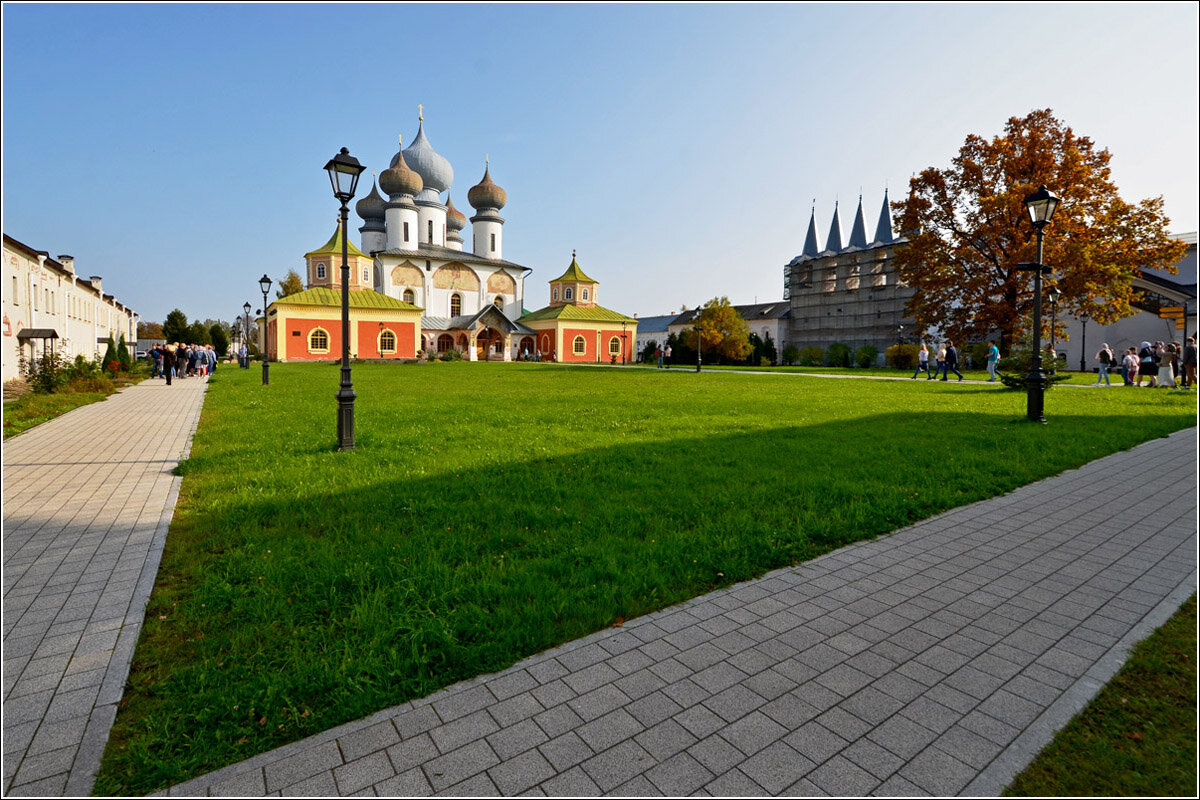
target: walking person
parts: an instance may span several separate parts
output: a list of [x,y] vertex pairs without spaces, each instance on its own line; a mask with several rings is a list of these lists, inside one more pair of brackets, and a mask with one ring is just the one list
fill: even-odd
[[1190,389],[1196,384],[1197,368],[1197,360],[1198,356],[1196,338],[1194,335],[1187,339],[1183,349],[1183,360],[1184,374],[1183,389]]
[[672,348],[668,343],[664,351],[664,362],[665,368],[669,369],[671,364]]
[[936,360],[934,376],[941,372],[942,375],[942,380],[946,380],[946,347],[943,343],[939,348],[936,355]]
[[953,345],[952,341],[947,340],[945,348],[945,356],[942,381],[948,380],[948,373],[952,371],[958,376],[958,380],[961,382],[964,376],[957,368],[958,358],[957,350]]
[[1107,343],[1103,343],[1101,348],[1098,352],[1096,357],[1099,367],[1097,379],[1094,385],[1098,387],[1101,383],[1102,378],[1106,387],[1111,385],[1108,373],[1109,368],[1113,361],[1113,354]]
[[174,346],[169,344],[164,346],[162,354],[163,370],[163,376],[168,387],[172,384],[172,378],[175,372],[176,351]]
[[159,345],[155,345],[150,351],[150,355],[152,363],[152,371],[151,378],[157,378],[162,376],[162,354]]
[[1159,342],[1156,349],[1156,360],[1158,364],[1157,388],[1175,388],[1175,375],[1174,366],[1176,353],[1174,344],[1166,344]]
[[1142,386],[1142,377],[1149,379],[1148,388],[1154,387],[1157,375],[1157,367],[1154,350],[1148,341],[1141,342],[1141,348],[1138,352],[1139,364],[1139,373],[1136,385]]
[[1000,356],[999,350],[996,343],[992,342],[987,352],[987,367],[989,374],[988,382],[995,382],[997,379],[996,371],[998,360]]
[[914,379],[922,372],[926,373],[928,381],[934,379],[929,368],[929,352],[926,344],[922,341],[918,356],[918,365],[911,379]]
[[663,367],[663,348],[660,346],[656,347],[657,368],[662,369]]
[[1125,377],[1125,386],[1134,386],[1134,380],[1138,377],[1139,365],[1139,360],[1135,348],[1131,347],[1127,349],[1123,358],[1123,373]]
[[212,345],[208,345],[206,348],[206,354],[208,361],[208,371],[209,375],[214,374],[217,367],[218,360],[217,357],[216,352]]

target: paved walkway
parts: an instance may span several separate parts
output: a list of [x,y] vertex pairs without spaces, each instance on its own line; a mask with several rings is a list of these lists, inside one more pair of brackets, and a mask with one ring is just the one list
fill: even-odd
[[188,448],[199,417],[206,383],[188,378],[167,387],[158,379],[124,389],[102,402],[82,407],[3,443],[3,786],[5,795],[89,795],[125,683],[181,480],[171,472]]
[[[1121,666],[1130,646],[1168,618],[1197,587],[1196,428],[1192,428],[987,501],[954,510],[873,541],[850,546],[809,563],[713,593],[533,657],[501,673],[480,677],[173,787],[164,795],[303,795],[676,794],[996,795]],[[1180,487],[1181,500],[1151,509],[1128,502],[1130,487],[1165,486]]]

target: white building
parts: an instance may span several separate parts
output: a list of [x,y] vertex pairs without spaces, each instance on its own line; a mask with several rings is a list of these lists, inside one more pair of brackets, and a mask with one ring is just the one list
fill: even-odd
[[[467,200],[473,208],[471,248],[467,250],[460,232],[466,228],[467,218],[454,207],[450,192],[454,175],[450,162],[435,151],[424,132],[422,115],[412,145],[397,152],[368,195],[356,204],[356,212],[364,222],[360,230],[362,252],[375,260],[369,288],[422,309],[422,346],[427,352],[458,348],[468,359],[511,358],[523,337],[534,333],[519,322],[524,309],[524,278],[532,269],[503,259],[503,218],[498,215],[508,199],[504,190],[493,182],[487,162],[482,180],[467,192]],[[308,286],[336,285],[332,266],[327,282],[324,275],[309,274]]]
[[109,335],[116,343],[123,333],[130,351],[136,346],[139,315],[103,291],[101,276],[83,278],[75,273],[74,257],[65,254],[52,259],[47,252],[38,250],[3,234],[3,285],[2,302],[3,324],[3,378],[5,382],[19,377],[22,356],[26,364],[51,348],[69,361],[80,355],[90,360],[102,358]]

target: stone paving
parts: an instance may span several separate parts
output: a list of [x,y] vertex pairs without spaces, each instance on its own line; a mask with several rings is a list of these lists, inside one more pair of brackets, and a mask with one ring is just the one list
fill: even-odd
[[[879,539],[849,546],[811,562],[704,596],[527,659],[506,671],[482,677],[241,762],[160,793],[178,795],[692,795],[996,795],[1121,666],[1130,647],[1167,619],[1197,587],[1196,428],[1191,428],[999,497],[947,512]],[[1129,500],[1142,487],[1179,486],[1179,501],[1147,507]]]
[[101,402],[85,406],[6,441],[3,446],[3,780],[4,795],[89,795],[128,672],[181,481],[171,471],[186,453],[198,421],[207,383],[194,378],[176,381],[169,388],[159,379],[129,387]]

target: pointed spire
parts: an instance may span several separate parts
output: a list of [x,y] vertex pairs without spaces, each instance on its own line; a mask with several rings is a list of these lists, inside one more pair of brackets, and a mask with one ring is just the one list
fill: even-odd
[[840,228],[840,224],[838,208],[838,202],[835,200],[835,208],[825,251],[840,252],[843,248],[843,242]]
[[887,190],[885,188],[885,194],[877,226],[875,237],[875,242],[883,244],[892,244],[895,240],[890,212],[890,207]]
[[818,236],[815,221],[815,199],[812,211],[803,249],[802,255],[810,257],[814,257],[818,256],[820,249],[818,242]]
[[855,219],[852,228],[849,245],[853,247],[864,248],[868,246],[865,230],[865,223],[863,215],[862,200],[861,192]]

